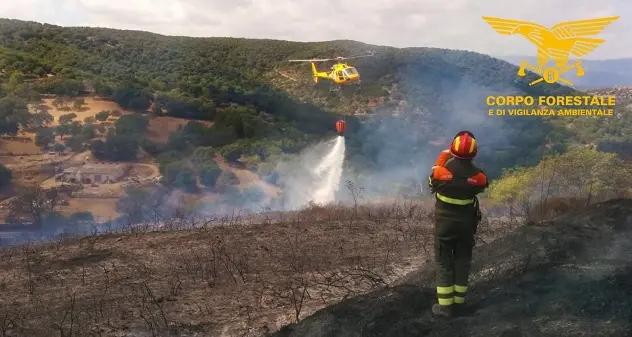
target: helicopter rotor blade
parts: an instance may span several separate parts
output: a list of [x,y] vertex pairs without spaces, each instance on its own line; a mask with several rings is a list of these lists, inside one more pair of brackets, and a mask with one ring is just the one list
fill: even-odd
[[353,56],[345,57],[337,57],[336,59],[340,60],[349,59],[353,59],[366,57],[370,57],[374,56],[374,53],[370,52],[372,53],[366,54]]
[[290,62],[322,62],[334,60],[335,59],[301,59],[297,60],[287,60]]

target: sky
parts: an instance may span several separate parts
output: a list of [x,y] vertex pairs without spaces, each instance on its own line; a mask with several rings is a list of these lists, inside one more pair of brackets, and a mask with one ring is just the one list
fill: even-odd
[[65,26],[86,26],[149,31],[167,35],[181,35],[202,37],[221,36],[280,39],[299,41],[318,41],[342,39],[358,40],[366,43],[399,47],[414,47],[423,46],[476,51],[495,56],[518,55],[535,55],[536,48],[522,36],[503,36],[495,32],[481,17],[490,16],[537,22],[549,27],[559,22],[619,15],[620,19],[609,26],[599,35],[607,41],[584,59],[604,59],[632,57],[632,0],[520,0],[325,0],[70,0],[34,0],[0,1],[0,17],[41,22]]

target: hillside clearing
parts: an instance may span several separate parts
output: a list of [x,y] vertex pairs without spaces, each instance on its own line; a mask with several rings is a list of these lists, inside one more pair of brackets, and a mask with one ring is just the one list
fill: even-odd
[[[73,113],[78,116],[75,120],[83,122],[84,118],[93,117],[99,112],[107,110],[122,110],[120,106],[114,102],[93,97],[84,97],[85,103],[80,111],[77,111],[73,109],[66,110],[60,109],[53,104],[54,99],[53,97],[43,98],[43,104],[47,109],[47,111],[54,117],[54,121],[50,125],[55,126],[59,125],[59,117],[66,114]],[[30,104],[29,107],[30,111],[33,112],[37,104]],[[72,100],[75,98],[67,98],[69,102],[69,106],[72,106]]]
[[15,155],[17,156],[32,155],[41,153],[41,149],[33,143],[32,139],[29,139],[29,141],[15,140],[9,140],[8,137],[5,139],[0,139],[0,155]]
[[91,212],[96,221],[106,222],[114,219],[120,215],[116,210],[116,205],[119,198],[69,198],[68,201],[69,204],[60,209],[60,213],[64,215],[69,216],[77,212]]
[[[164,116],[155,116],[151,118],[150,117],[148,130],[146,136],[149,140],[157,143],[166,144],[169,138],[172,133],[177,131],[184,127],[190,120],[180,118]],[[208,121],[195,121],[203,124],[208,127],[213,125],[213,123]]]

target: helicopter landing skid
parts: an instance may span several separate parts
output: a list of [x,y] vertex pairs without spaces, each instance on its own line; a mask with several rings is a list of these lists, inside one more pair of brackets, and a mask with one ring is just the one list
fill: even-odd
[[330,87],[329,91],[332,92],[337,92],[341,90],[341,86],[340,85],[332,84]]

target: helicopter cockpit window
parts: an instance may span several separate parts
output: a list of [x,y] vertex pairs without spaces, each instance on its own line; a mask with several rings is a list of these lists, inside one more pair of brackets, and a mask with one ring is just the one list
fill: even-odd
[[345,71],[346,75],[349,76],[355,75],[358,74],[357,70],[355,68],[351,67],[352,68],[346,68]]

